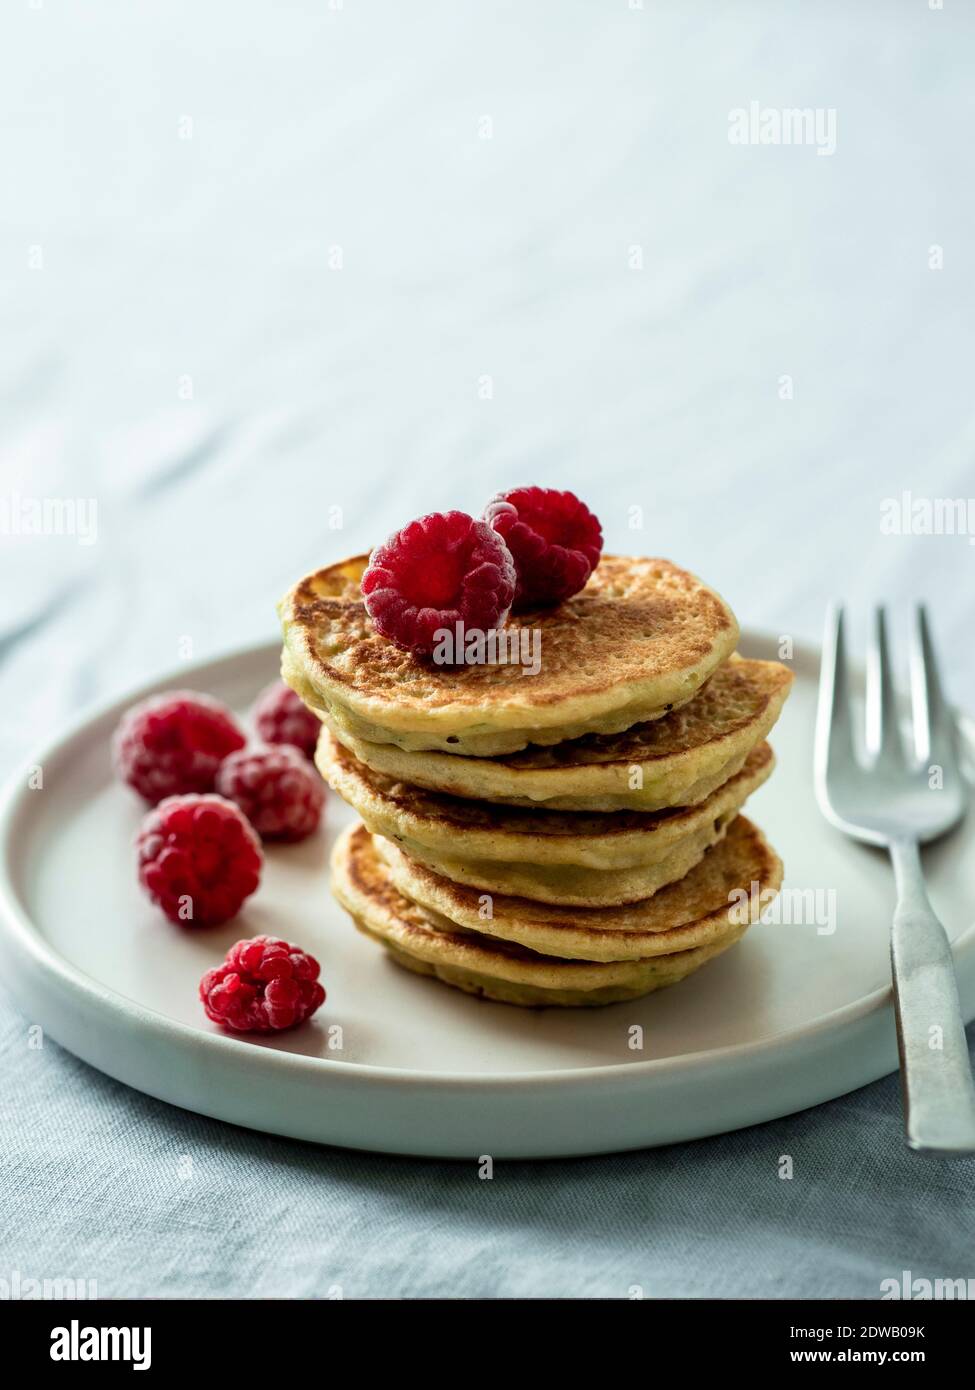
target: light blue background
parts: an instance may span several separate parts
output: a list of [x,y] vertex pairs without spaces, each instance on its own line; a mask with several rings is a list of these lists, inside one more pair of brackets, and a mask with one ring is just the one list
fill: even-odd
[[[608,548],[666,554],[707,576],[749,625],[815,639],[827,597],[930,599],[955,698],[975,708],[972,603],[975,551],[964,537],[885,537],[878,522],[886,496],[975,496],[972,366],[974,186],[969,172],[975,15],[958,1],[818,6],[545,0],[526,3],[228,3],[20,0],[5,9],[0,46],[0,395],[0,495],[97,499],[98,542],[0,535],[0,755],[10,764],[89,703],[176,665],[189,642],[198,658],[274,632],[273,599],[304,569],[367,546],[422,510],[479,508],[498,487],[526,481],[576,488],[603,517]],[[895,1078],[789,1121],[665,1151],[573,1163],[502,1164],[487,1183],[472,1168],[325,1151],[234,1130],[152,1102],[92,1072],[52,1044],[34,1053],[14,1000],[0,1005],[0,1276],[95,1278],[101,1295],[319,1295],[340,1284],[347,1296],[617,1294],[876,1297],[886,1276],[972,1276],[971,1163],[944,1167],[904,1152]],[[728,113],[750,103],[835,109],[837,150],[729,144]],[[794,1180],[778,1179],[780,1154],[793,1155]]]

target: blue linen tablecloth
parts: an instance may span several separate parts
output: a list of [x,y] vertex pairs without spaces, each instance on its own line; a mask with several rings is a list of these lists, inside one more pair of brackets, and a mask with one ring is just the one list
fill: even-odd
[[[882,526],[886,499],[967,499],[975,490],[970,382],[975,188],[968,174],[967,82],[975,46],[975,15],[964,6],[825,7],[638,3],[298,3],[291,6],[102,1],[73,9],[37,0],[5,12],[0,57],[6,183],[0,259],[2,436],[0,443],[0,756],[8,766],[87,705],[179,663],[274,633],[274,598],[312,564],[366,547],[410,516],[451,505],[477,511],[495,489],[525,481],[576,488],[603,517],[608,548],[666,554],[709,578],[748,625],[815,640],[826,598],[930,600],[956,700],[975,705],[971,615],[975,554],[966,535],[903,535]],[[926,1162],[903,1149],[896,1077],[792,1119],[672,1149],[595,1160],[499,1164],[488,1183],[473,1166],[328,1151],[234,1129],[154,1102],[96,1073],[51,1043],[35,1051],[15,998],[0,1001],[0,1277],[94,1279],[99,1296],[510,1295],[878,1296],[885,1277],[972,1277],[971,1163]],[[24,499],[94,499],[98,509],[68,536],[17,533]],[[792,1155],[794,1178],[779,1178],[780,1155]]]

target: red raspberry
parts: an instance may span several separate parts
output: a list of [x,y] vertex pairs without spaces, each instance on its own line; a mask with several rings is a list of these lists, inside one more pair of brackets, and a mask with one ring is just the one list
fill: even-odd
[[556,604],[581,591],[599,560],[603,541],[601,526],[597,518],[572,492],[525,486],[499,494],[486,506],[485,521],[504,538],[513,557],[517,572],[517,590],[514,603],[515,610]]
[[258,886],[262,864],[261,844],[239,807],[219,796],[210,794],[167,798],[145,816],[137,838],[139,880],[151,898],[174,923],[193,925],[217,925],[233,917]]
[[223,964],[207,972],[200,981],[199,992],[208,1018],[232,1031],[265,1033],[294,1027],[308,1019],[324,1002],[327,993],[318,981],[320,970],[318,961],[294,945],[270,936],[264,935],[238,941],[227,953]]
[[297,749],[289,745],[249,747],[231,754],[222,764],[217,774],[216,791],[237,805],[264,840],[298,841],[312,833],[318,827],[324,801],[324,785],[316,770]]
[[361,582],[366,608],[378,632],[402,649],[430,655],[437,644],[436,630],[447,629],[453,634],[458,621],[467,630],[489,631],[501,627],[508,615],[514,592],[516,571],[502,538],[484,523],[458,511],[425,515],[395,534],[373,552]]
[[301,750],[307,758],[312,759],[322,725],[316,715],[307,707],[296,693],[282,681],[277,681],[264,690],[255,704],[253,715],[257,733],[265,743],[277,745],[291,745]]
[[130,708],[122,717],[113,739],[113,756],[118,775],[149,802],[154,804],[168,796],[212,790],[218,766],[228,754],[244,745],[245,737],[227,707],[209,696],[189,691],[177,691],[152,697]]

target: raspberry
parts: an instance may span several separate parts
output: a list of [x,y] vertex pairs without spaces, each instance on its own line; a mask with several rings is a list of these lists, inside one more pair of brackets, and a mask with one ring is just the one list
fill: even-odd
[[361,584],[367,611],[378,632],[402,649],[430,655],[437,644],[436,630],[447,629],[453,634],[459,622],[467,630],[489,631],[502,626],[510,610],[516,582],[513,562],[502,538],[484,523],[458,511],[425,515],[395,534],[373,552]]
[[264,690],[255,704],[253,717],[258,734],[265,743],[277,745],[291,745],[301,750],[307,758],[312,759],[322,725],[319,720],[292,689],[282,681],[277,681]]
[[317,979],[321,970],[317,960],[296,946],[274,937],[264,935],[239,941],[230,948],[222,965],[208,971],[200,981],[199,993],[208,1018],[232,1031],[265,1033],[294,1027],[308,1019],[324,1002],[327,993]]
[[200,925],[217,925],[233,917],[258,886],[262,864],[261,844],[239,807],[219,796],[210,794],[169,797],[145,816],[137,838],[139,880],[151,898],[173,922]]
[[113,739],[113,757],[118,775],[152,805],[168,796],[212,790],[218,766],[228,754],[244,745],[245,738],[228,708],[210,697],[190,691],[178,691],[155,696],[132,707],[122,717]]
[[216,784],[217,792],[238,806],[261,837],[266,840],[298,841],[312,833],[318,826],[324,801],[324,784],[315,769],[297,749],[289,745],[249,747],[231,754],[219,768]]
[[517,573],[517,588],[514,603],[515,610],[556,604],[582,590],[599,560],[603,541],[601,526],[597,518],[572,492],[525,486],[499,494],[486,506],[485,521],[504,538],[513,557]]

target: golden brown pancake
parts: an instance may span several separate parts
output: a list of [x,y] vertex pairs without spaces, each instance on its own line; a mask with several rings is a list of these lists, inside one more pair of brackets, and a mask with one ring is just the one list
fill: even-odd
[[400,966],[420,974],[429,975],[476,996],[519,1005],[593,1006],[636,998],[682,979],[741,939],[748,922],[730,923],[707,944],[647,958],[599,962],[542,955],[513,941],[438,925],[429,913],[394,889],[386,867],[372,849],[370,834],[361,825],[346,830],[337,843],[332,856],[333,890],[361,932],[380,942]]
[[[400,841],[395,844],[409,859],[458,884],[469,886],[480,893],[523,897],[564,908],[616,906],[648,898],[690,871],[725,834],[738,811],[731,809],[680,841],[663,858],[651,863],[601,871],[569,865],[538,865],[488,860],[473,861],[438,856],[411,841]],[[377,844],[391,843],[376,835]]]
[[781,883],[782,865],[758,828],[743,816],[736,817],[724,837],[684,877],[645,900],[618,907],[566,909],[521,898],[487,894],[445,878],[410,859],[388,841],[375,837],[373,851],[387,865],[392,886],[430,912],[435,922],[509,940],[546,955],[601,961],[642,959],[721,941],[733,927],[739,926],[741,899],[763,894],[774,895]]
[[666,811],[593,813],[538,810],[471,801],[430,792],[371,772],[327,733],[320,742],[316,760],[324,778],[359,814],[370,831],[392,841],[409,856],[448,878],[491,892],[574,906],[614,905],[645,898],[686,873],[722,835],[751,793],[769,777],[775,762],[771,747],[765,742],[750,753],[742,770],[698,805]]
[[506,625],[507,638],[538,633],[541,669],[531,676],[518,664],[443,666],[401,650],[373,630],[358,587],[369,557],[361,555],[318,571],[299,582],[279,605],[285,639],[281,674],[303,699],[344,738],[393,744],[401,748],[483,757],[559,742],[591,732],[614,733],[686,704],[734,649],[739,631],[734,616],[721,598],[692,575],[665,560],[603,556],[582,593],[553,608],[523,612]]
[[594,734],[550,747],[530,747],[516,753],[489,758],[460,757],[438,752],[410,752],[390,744],[374,743],[348,735],[325,719],[333,734],[361,763],[386,777],[437,792],[480,801],[578,811],[652,810],[697,804],[742,769],[750,752],[765,739],[780,713],[792,684],[793,674],[782,664],[734,657],[723,665],[690,703],[662,718],[613,735]]
[[706,800],[694,806],[648,812],[622,811],[609,813],[563,812],[472,800],[429,791],[371,770],[326,731],[322,733],[315,760],[324,779],[363,819],[369,830],[396,841],[409,838],[441,853],[476,859],[576,865],[601,870],[651,862],[665,856],[677,842],[732,805],[737,806],[769,776],[776,762],[770,745],[764,741],[750,752],[743,769]]

